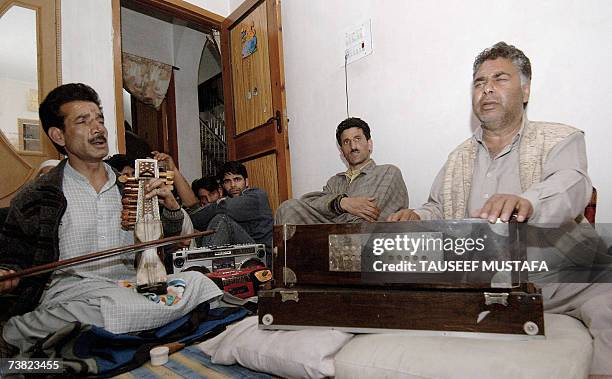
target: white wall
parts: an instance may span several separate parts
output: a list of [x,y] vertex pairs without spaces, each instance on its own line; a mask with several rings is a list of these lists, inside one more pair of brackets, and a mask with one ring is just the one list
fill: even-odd
[[404,0],[312,0],[282,2],[282,10],[286,90],[294,197],[320,188],[331,175],[345,169],[334,140],[335,127],[346,115],[344,89],[343,51],[344,31],[368,19],[372,20],[373,54],[348,66],[351,116],[362,117],[371,125],[374,143],[374,157],[378,163],[393,163],[401,168],[409,190],[412,206],[418,206],[426,201],[431,183],[452,148],[471,134],[471,125],[475,123],[471,110],[470,95],[471,67],[475,56],[483,49],[501,40],[514,44],[525,52],[532,62],[533,74],[531,97],[528,113],[530,119],[567,123],[585,130],[592,180],[600,193],[597,217],[602,222],[612,222],[612,177],[609,173],[609,144],[612,134],[609,123],[612,118],[612,76],[608,75],[612,52],[612,2],[604,0],[509,1],[463,0],[408,1]]
[[186,2],[191,3],[199,7],[222,16],[225,17],[230,13],[229,9],[230,5],[228,0],[186,0]]
[[189,182],[202,176],[199,117],[198,94],[198,73],[201,55],[205,40],[205,35],[200,32],[180,26],[174,25],[174,41],[176,64],[180,69],[175,75],[177,133],[180,169]]
[[235,10],[242,4],[243,0],[229,0],[229,12],[230,14]]
[[108,130],[109,151],[110,155],[117,153],[117,143],[113,59],[113,45],[112,14],[111,1],[89,0],[61,0],[61,7],[62,83],[83,82],[94,88],[99,93],[105,116],[105,124]]
[[174,65],[173,25],[169,23],[134,11],[126,8],[121,8],[121,15],[122,31],[121,35],[122,51],[139,56],[147,58],[170,65]]

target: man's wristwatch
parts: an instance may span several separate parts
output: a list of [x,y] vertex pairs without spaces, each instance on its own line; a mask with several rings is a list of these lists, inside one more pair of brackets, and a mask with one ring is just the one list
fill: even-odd
[[332,212],[334,212],[338,214],[342,214],[347,212],[341,207],[341,201],[344,197],[345,198],[349,196],[346,194],[341,194],[334,198],[330,204],[330,208]]

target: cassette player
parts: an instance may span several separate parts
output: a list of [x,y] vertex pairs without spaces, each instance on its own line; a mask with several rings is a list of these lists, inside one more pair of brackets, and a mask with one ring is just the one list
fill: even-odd
[[172,259],[173,273],[189,270],[196,270],[205,273],[215,272],[224,269],[233,269],[238,270],[250,267],[259,266],[267,266],[267,255],[265,245],[261,244],[238,244],[234,245],[229,245],[205,247],[179,250],[173,253]]

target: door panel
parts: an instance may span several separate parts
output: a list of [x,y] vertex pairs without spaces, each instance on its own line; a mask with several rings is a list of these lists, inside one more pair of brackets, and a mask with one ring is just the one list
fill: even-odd
[[[229,159],[241,161],[247,166],[251,186],[262,188],[268,192],[272,209],[276,210],[279,204],[291,196],[289,152],[284,87],[280,6],[280,0],[247,0],[224,21],[222,29],[222,41],[223,73]],[[256,50],[243,58],[243,46],[248,43],[249,38],[242,39],[242,33],[257,36]]]
[[267,191],[273,214],[275,213],[279,203],[278,183],[276,174],[277,170],[276,163],[275,154],[269,154],[261,157],[249,160],[243,162],[249,174],[249,185],[252,187],[263,188]]
[[[264,124],[272,115],[271,102],[270,66],[269,62],[266,6],[265,2],[260,4],[240,22],[231,29],[231,53],[234,96],[234,102],[236,121],[236,135],[240,134]],[[256,51],[243,58],[243,46],[247,37],[254,29],[256,41]]]
[[3,167],[2,171],[10,171],[11,175],[2,174],[2,180],[0,180],[0,194],[6,196],[14,193],[34,174],[35,168],[23,159],[12,146],[10,142],[4,137],[4,134],[0,133],[0,161]]
[[144,103],[132,96],[132,102],[134,111],[133,114],[133,129],[136,134],[146,141],[152,150],[164,151],[162,147],[161,132],[159,126],[161,124],[160,119],[160,115],[158,111],[152,107]]
[[[178,152],[176,130],[176,110],[175,97],[174,74],[172,74],[167,93],[158,110],[134,97],[136,96],[131,95],[132,113],[132,124],[133,132],[146,141],[152,151],[160,151],[169,154],[178,165]],[[130,146],[126,146],[126,151],[130,152]],[[136,158],[145,158],[143,155]]]

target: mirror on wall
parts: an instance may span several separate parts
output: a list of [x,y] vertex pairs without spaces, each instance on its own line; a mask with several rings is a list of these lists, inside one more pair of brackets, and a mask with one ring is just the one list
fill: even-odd
[[45,134],[41,127],[38,115],[39,101],[50,91],[61,83],[59,38],[60,26],[60,0],[0,0],[0,79],[0,161],[2,165],[0,172],[0,207],[5,207],[23,185],[34,178],[41,163],[47,159],[58,158],[59,154]]
[[38,64],[36,11],[22,6],[13,5],[0,17],[0,34],[2,38],[0,44],[0,128],[5,137],[15,149],[21,152],[42,153],[40,126],[38,118],[38,100],[39,95],[38,74]]

